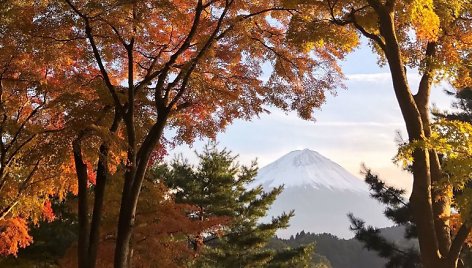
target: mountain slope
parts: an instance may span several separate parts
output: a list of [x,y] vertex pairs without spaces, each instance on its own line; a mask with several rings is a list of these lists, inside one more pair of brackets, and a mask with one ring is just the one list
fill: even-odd
[[256,181],[258,184],[262,184],[265,188],[270,187],[275,187],[283,184],[287,187],[302,186],[311,186],[314,188],[327,188],[333,190],[346,190],[356,192],[364,192],[368,191],[366,184],[359,179],[355,177],[339,165],[315,151],[305,149],[290,152],[272,163],[260,169]]
[[292,219],[289,228],[279,232],[278,236],[287,237],[303,230],[307,232],[318,233],[330,233],[342,238],[350,238],[354,235],[349,229],[350,224],[346,214],[352,212],[355,216],[366,220],[368,224],[380,227],[384,227],[393,225],[383,215],[383,207],[376,201],[370,198],[367,185],[362,181],[351,174],[339,165],[318,153],[307,149],[291,152],[265,167],[261,168],[253,185],[261,185],[267,190],[280,185],[284,185],[285,189],[272,206],[267,219],[295,209],[295,215]]

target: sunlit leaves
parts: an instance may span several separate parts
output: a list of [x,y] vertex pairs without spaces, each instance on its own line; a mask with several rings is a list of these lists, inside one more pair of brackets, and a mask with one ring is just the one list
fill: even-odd
[[[432,127],[434,131],[430,138],[420,142],[416,141],[400,146],[396,160],[403,163],[406,166],[411,164],[413,160],[413,153],[416,149],[427,150],[434,150],[442,156],[442,170],[445,175],[443,179],[440,183],[447,185],[451,185],[456,189],[463,192],[455,199],[458,205],[458,209],[467,219],[471,216],[472,206],[472,193],[470,188],[466,187],[472,178],[472,125],[468,123],[459,121],[441,119],[434,123]],[[441,185],[434,185],[435,188]]]
[[66,66],[72,64],[73,54],[57,53],[58,46],[51,45],[49,39],[45,38],[38,42],[40,33],[34,31],[33,21],[37,11],[45,7],[45,2],[37,2],[33,5],[24,1],[4,1],[0,8],[0,36],[0,107],[0,197],[0,227],[2,238],[1,254],[16,254],[17,249],[26,246],[31,242],[27,226],[30,222],[36,224],[41,220],[52,220],[54,215],[49,202],[50,196],[57,196],[61,199],[69,192],[74,190],[75,186],[73,178],[68,160],[68,136],[64,130],[64,111],[58,97],[69,84],[60,79],[71,70]]
[[412,25],[416,33],[418,39],[428,41],[436,41],[440,30],[440,20],[434,9],[434,0],[412,0],[408,5],[408,11],[411,18]]
[[[441,70],[435,74],[438,80],[446,79],[453,82],[455,86],[464,87],[470,84],[470,55],[472,28],[472,21],[470,16],[471,2],[461,0],[451,1],[437,0],[410,0],[396,2],[389,16],[393,16],[396,37],[404,63],[413,68],[419,67],[420,71],[424,71],[426,67]],[[348,52],[359,45],[357,34],[361,34],[367,37],[380,58],[380,63],[384,63],[384,53],[377,42],[369,38],[374,35],[381,41],[383,37],[378,24],[379,18],[377,13],[368,1],[360,0],[358,1],[286,1],[287,6],[293,8],[299,8],[300,12],[292,20],[289,31],[293,37],[292,40],[307,49],[314,49],[322,44],[329,49],[332,44],[337,50],[333,55],[339,55]],[[426,44],[433,41],[437,46],[434,58],[425,57]],[[330,27],[323,26],[331,23]]]
[[28,246],[33,241],[31,236],[28,233],[28,229],[27,222],[23,219],[19,217],[15,217],[7,220],[0,220],[0,255],[16,255],[19,249]]
[[[342,57],[343,51],[349,49],[350,45],[342,46],[342,40],[327,35],[323,46],[319,45],[314,49],[298,48],[287,36],[288,24],[295,13],[276,2],[236,1],[229,6],[226,17],[222,18],[220,29],[216,29],[221,11],[225,6],[226,1],[213,1],[201,12],[196,31],[191,37],[191,46],[183,47],[194,19],[196,1],[138,1],[132,2],[114,1],[95,3],[88,1],[74,1],[74,5],[85,15],[94,19],[90,21],[91,29],[112,83],[126,96],[126,88],[120,88],[128,82],[127,57],[123,44],[134,38],[133,52],[135,73],[133,78],[138,82],[163,68],[175,54],[175,62],[170,65],[170,70],[163,79],[169,98],[176,97],[183,80],[174,80],[181,71],[187,70],[206,43],[210,42],[192,72],[188,84],[175,107],[187,107],[171,117],[171,126],[181,128],[178,138],[189,142],[199,135],[211,136],[237,118],[248,119],[265,111],[261,105],[271,104],[288,109],[296,109],[306,118],[312,118],[311,110],[320,106],[324,98],[324,91],[334,89],[341,80],[333,78],[340,72],[333,58]],[[62,22],[58,35],[64,38],[84,37],[84,30],[66,33],[67,28],[83,29],[83,20],[75,21],[61,14],[56,14],[57,23]],[[152,100],[155,96],[165,95],[145,86],[138,95],[145,111],[155,116],[151,102],[146,103],[146,99]],[[82,59],[74,61],[79,64],[77,71],[93,74],[99,73],[93,58],[84,54]],[[92,85],[102,104],[112,104],[112,99],[104,84]],[[90,53],[88,42],[79,38],[62,45]],[[273,70],[269,90],[262,76],[262,64],[271,63]],[[50,24],[45,17],[37,22],[39,30]],[[201,119],[204,115],[206,120],[194,119],[195,111]],[[147,83],[152,85],[160,78],[156,77]],[[286,98],[292,92],[299,96]],[[215,33],[213,40],[208,39]],[[310,101],[313,96],[317,101]]]
[[441,119],[433,124],[433,132],[430,138],[421,141],[416,141],[400,146],[396,159],[404,164],[404,166],[411,164],[413,152],[417,149],[434,150],[444,157],[443,164],[443,169],[448,175],[447,182],[453,182],[456,187],[462,187],[468,180],[472,178],[472,125],[464,122]]

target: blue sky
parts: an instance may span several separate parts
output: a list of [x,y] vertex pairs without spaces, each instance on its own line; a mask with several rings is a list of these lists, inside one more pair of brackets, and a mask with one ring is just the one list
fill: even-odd
[[[302,120],[297,117],[295,113],[285,113],[278,110],[272,109],[271,114],[264,115],[249,122],[239,120],[218,135],[217,139],[221,147],[226,147],[239,155],[239,160],[243,164],[257,158],[260,167],[264,166],[293,150],[308,148],[316,151],[336,162],[358,177],[361,163],[364,163],[374,171],[378,173],[389,183],[410,190],[412,177],[391,162],[396,152],[396,139],[398,130],[406,138],[406,133],[399,108],[396,102],[387,67],[380,68],[377,64],[377,59],[368,46],[364,45],[346,58],[342,65],[347,78],[345,82],[347,89],[338,89],[336,96],[330,95],[321,109],[314,112],[316,122]],[[438,107],[444,109],[448,108],[453,100],[442,92],[448,85],[441,84],[435,86],[432,93],[432,102]],[[179,146],[171,152],[171,156],[180,153],[194,162],[193,150],[200,150],[207,141],[197,141],[192,147],[186,146]],[[412,88],[416,88],[419,81],[419,75],[412,70],[408,74]]]

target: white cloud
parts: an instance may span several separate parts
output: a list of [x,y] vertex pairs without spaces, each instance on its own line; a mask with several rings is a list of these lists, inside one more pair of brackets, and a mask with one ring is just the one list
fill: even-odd
[[361,73],[357,74],[350,74],[346,75],[348,81],[355,82],[365,82],[374,83],[385,82],[389,82],[391,81],[391,77],[390,73],[372,73],[364,74]]
[[356,122],[344,121],[333,121],[331,122],[320,122],[316,123],[315,122],[316,126],[327,127],[396,127],[398,128],[403,127],[404,124],[401,122],[385,122],[363,121]]

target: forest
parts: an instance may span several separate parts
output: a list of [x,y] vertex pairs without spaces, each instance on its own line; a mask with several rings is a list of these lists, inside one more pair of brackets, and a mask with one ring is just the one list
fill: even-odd
[[[467,256],[472,237],[472,2],[468,0],[282,0],[260,1],[238,0],[1,0],[0,8],[0,267],[116,267],[330,267],[323,254],[317,254],[317,242],[309,233],[305,242],[277,238],[276,232],[287,227],[297,211],[287,211],[267,222],[260,221],[283,190],[283,186],[268,190],[260,186],[250,186],[258,172],[257,163],[239,164],[237,154],[217,146],[217,135],[239,120],[251,120],[266,114],[272,109],[296,113],[301,119],[313,121],[329,95],[347,86],[342,61],[362,45],[367,45],[379,64],[387,68],[407,137],[400,142],[394,161],[411,174],[412,186],[407,197],[403,190],[385,184],[381,178],[367,168],[364,173],[372,197],[385,205],[385,216],[405,229],[396,240],[414,239],[413,247],[404,248],[381,235],[382,231],[351,214],[351,229],[360,243],[383,258],[387,267],[417,267],[432,268],[471,267]],[[445,83],[456,101],[449,111],[436,110],[431,103],[431,92],[438,83]],[[168,160],[175,147],[207,138],[211,140],[203,150],[196,152],[197,164],[188,162],[189,154]],[[419,83],[412,83],[411,72],[419,75]]]

